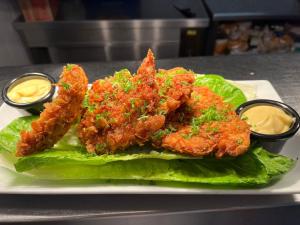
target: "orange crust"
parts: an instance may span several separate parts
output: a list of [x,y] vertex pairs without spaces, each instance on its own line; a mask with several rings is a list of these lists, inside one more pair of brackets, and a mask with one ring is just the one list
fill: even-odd
[[24,156],[50,148],[68,131],[72,124],[78,117],[81,113],[82,109],[82,104],[88,85],[88,80],[84,71],[79,65],[72,65],[71,68],[64,67],[58,83],[59,90],[58,91],[58,96],[50,103],[46,103],[44,111],[41,113],[39,119],[31,123],[32,131],[21,131],[21,138],[17,145],[16,156]]
[[[92,111],[87,110],[83,117],[78,128],[79,137],[89,152],[100,154],[107,153],[113,153],[119,150],[123,150],[129,146],[137,144],[142,145],[151,139],[151,137],[155,132],[164,127],[166,115],[175,110],[184,102],[188,99],[192,89],[192,84],[194,81],[194,74],[175,75],[171,78],[172,86],[164,86],[166,81],[166,77],[157,78],[153,53],[149,50],[146,58],[144,59],[135,76],[133,76],[128,72],[121,75],[127,79],[126,84],[130,83],[133,88],[126,91],[121,87],[115,84],[116,76],[100,80],[94,82],[89,93],[89,103],[95,105],[95,109]],[[159,90],[163,88],[165,90],[163,103],[161,103],[162,97]]]
[[[176,127],[179,129],[175,132],[165,136],[162,141],[162,147],[178,152],[195,156],[204,156],[213,153],[219,158],[226,155],[234,156],[235,157],[244,153],[248,150],[250,143],[250,129],[248,124],[237,116],[230,104],[224,103],[222,98],[211,91],[206,87],[194,87],[192,97],[187,101],[187,105],[189,108],[190,113],[185,113],[185,121],[180,124],[173,121],[169,123]],[[191,136],[192,137],[186,137],[192,132],[192,127],[190,124],[191,118],[200,116],[202,111],[212,106],[217,108],[215,109],[220,112],[226,112],[226,121],[213,121],[202,124],[199,128],[199,133]]]

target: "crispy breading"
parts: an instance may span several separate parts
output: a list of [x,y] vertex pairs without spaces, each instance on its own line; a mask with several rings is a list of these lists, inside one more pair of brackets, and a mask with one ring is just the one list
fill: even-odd
[[[59,88],[58,97],[51,103],[46,104],[45,110],[41,113],[40,118],[32,123],[32,131],[25,131],[21,133],[21,139],[17,147],[17,156],[28,155],[52,147],[68,130],[76,118],[82,115],[78,128],[78,135],[81,141],[85,145],[88,152],[97,154],[110,153],[125,149],[133,145],[142,145],[149,140],[154,146],[161,147],[177,152],[197,156],[203,156],[214,154],[219,158],[226,155],[237,156],[246,152],[250,144],[250,129],[248,124],[237,116],[230,104],[224,102],[222,98],[207,88],[194,86],[195,74],[191,71],[178,67],[168,70],[156,70],[153,53],[149,50],[147,56],[138,69],[136,75],[132,75],[128,70],[124,69],[105,79],[96,80],[89,91],[86,90],[88,82],[83,70],[78,66],[65,67],[58,84]],[[81,110],[82,101],[85,109]]]
[[[249,125],[238,117],[230,104],[223,102],[222,98],[211,91],[206,87],[194,87],[191,97],[186,103],[186,106],[179,110],[169,122],[169,126],[172,125],[176,131],[163,136],[161,146],[170,150],[195,156],[204,156],[213,153],[219,158],[225,155],[236,156],[240,155],[246,152],[250,144],[250,132]],[[178,119],[183,112],[184,116],[183,121],[178,122]]]
[[[121,150],[131,145],[140,143],[147,138],[148,134],[151,130],[152,124],[148,124],[153,120],[154,112],[159,101],[158,88],[155,82],[155,64],[153,55],[150,50],[147,56],[144,60],[138,71],[136,76],[132,76],[128,70],[117,71],[114,76],[102,80],[98,80],[94,82],[88,95],[87,102],[88,109],[82,119],[78,128],[80,138],[89,152],[95,152],[99,154],[108,152],[112,153],[117,150]],[[159,129],[164,123],[164,116],[157,116],[155,122]],[[137,132],[135,127],[138,127]]]
[[88,85],[88,80],[84,71],[79,65],[66,65],[63,69],[58,85],[59,88],[57,97],[51,102],[45,104],[45,108],[38,119],[31,124],[32,130],[30,131],[25,131],[21,132],[21,138],[17,145],[16,156],[24,156],[50,148],[67,132],[72,124],[79,116],[82,110],[82,104]]
[[195,77],[191,74],[184,76],[178,76],[174,75],[159,77],[156,73],[155,63],[153,53],[149,50],[147,56],[143,61],[137,72],[133,77],[128,70],[123,70],[114,74],[114,76],[102,80],[98,80],[94,82],[87,98],[87,110],[82,119],[78,128],[78,133],[81,140],[89,152],[100,154],[107,153],[113,153],[118,150],[122,150],[132,145],[138,144],[141,145],[148,141],[155,132],[163,127],[165,123],[165,117],[168,113],[177,109],[183,101],[187,100],[192,89],[192,85]]

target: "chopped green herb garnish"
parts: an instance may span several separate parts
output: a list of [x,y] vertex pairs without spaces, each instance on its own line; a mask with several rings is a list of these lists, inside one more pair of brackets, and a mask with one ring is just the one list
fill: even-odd
[[173,133],[168,129],[161,129],[157,131],[152,135],[152,138],[155,140],[160,140],[165,136],[171,133]]
[[100,84],[101,85],[105,83],[105,80],[101,79],[98,80],[98,81]]
[[74,65],[75,64],[67,64],[66,67],[67,70],[70,71],[71,71]]
[[163,129],[161,129],[155,132],[152,136],[153,139],[156,140],[160,140],[165,136],[172,133],[177,131],[178,130],[171,125],[170,124],[167,128]]
[[194,135],[191,133],[187,133],[189,134],[181,134],[181,136],[185,139],[189,139]]
[[202,115],[201,115],[198,117],[193,117],[191,122],[192,130],[191,128],[192,135],[195,135],[199,133],[200,126],[207,122],[216,121],[221,121],[226,119],[224,114],[221,113],[217,111],[216,107],[211,107],[207,109],[202,111]]
[[243,139],[239,138],[241,139],[237,139],[237,144],[240,145],[243,143]]
[[240,119],[244,120],[248,120],[248,117],[246,116],[242,116],[242,118]]
[[114,118],[110,118],[109,121],[111,123],[116,123],[118,121]]
[[159,102],[161,104],[165,103],[166,101],[166,99],[165,98],[161,98]]
[[62,87],[66,90],[69,90],[71,87],[71,85],[65,82],[61,82]]
[[199,101],[201,98],[201,96],[196,94],[193,92],[192,94],[192,98],[196,100],[197,101]]
[[130,112],[126,112],[123,114],[125,118],[129,118],[131,115],[131,113]]
[[167,76],[167,77],[164,83],[164,87],[166,88],[170,88],[172,86],[173,78],[172,76]]
[[135,107],[135,99],[131,99],[129,100],[130,102],[131,108],[134,109]]
[[156,131],[152,136],[152,137],[154,140],[158,140],[162,139],[162,137],[166,135],[165,131],[160,129],[161,130]]
[[83,105],[83,107],[88,109],[88,111],[93,112],[95,109],[95,105],[90,104],[89,102],[89,98],[88,91],[85,95],[82,105]]
[[104,120],[108,119],[108,117],[110,114],[110,112],[106,111],[99,114],[96,114],[96,120],[102,119],[106,119]]
[[159,73],[156,73],[156,76],[160,78],[162,78],[166,75],[165,74],[161,72],[157,72]]
[[160,86],[159,92],[158,92],[160,96],[164,96],[169,88],[172,86],[173,81],[173,77],[169,75],[166,75],[166,79],[165,79],[163,84],[161,88]]
[[148,106],[148,102],[146,101],[144,101],[144,105],[140,107],[140,111],[139,109],[140,113],[141,114],[145,114],[146,112],[146,110]]
[[177,130],[178,129],[174,128],[170,123],[167,128],[168,130],[172,132],[176,132]]
[[96,151],[101,151],[99,152],[106,150],[104,149],[108,146],[107,145],[106,143],[102,143],[100,144],[96,144]]
[[180,74],[184,74],[188,73],[188,70],[186,70],[182,68],[178,69],[174,71],[173,72],[172,74],[176,75]]
[[149,116],[145,115],[141,115],[137,120],[142,120],[142,121],[146,120]]
[[96,120],[104,119],[103,116],[102,116],[99,114],[96,115]]
[[113,79],[113,86],[115,86],[117,85],[121,87],[124,91],[124,92],[128,93],[129,91],[134,89],[135,87],[135,86],[130,79],[132,78],[131,74],[130,74],[129,70],[125,69],[122,70],[118,72],[115,72]]
[[160,97],[163,97],[165,93],[165,90],[162,88],[160,88],[158,93]]
[[168,113],[164,110],[159,110],[158,113],[158,115],[166,115]]
[[217,127],[207,127],[206,131],[209,132],[211,132],[213,134],[217,133],[219,130],[219,128]]
[[186,81],[182,81],[181,84],[182,85],[187,86],[191,84]]
[[104,92],[104,100],[109,100],[110,97],[110,93],[106,92],[105,94]]

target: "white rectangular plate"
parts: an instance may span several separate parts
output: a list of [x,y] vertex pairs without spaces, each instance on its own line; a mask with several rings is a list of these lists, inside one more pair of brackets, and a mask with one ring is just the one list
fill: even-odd
[[[256,189],[236,189],[232,190],[226,189],[182,188],[154,186],[140,185],[132,185],[124,184],[120,185],[112,184],[103,184],[94,180],[92,181],[87,180],[81,181],[50,181],[33,178],[22,174],[16,173],[12,165],[10,165],[3,159],[0,160],[0,193],[3,194],[61,194],[295,194],[300,193],[300,166],[298,162],[295,167],[278,182],[268,187]],[[255,89],[255,98],[263,98],[267,99],[280,100],[280,97],[269,81],[265,80],[258,80],[254,81],[234,81],[241,89],[253,88]],[[24,111],[13,108],[5,104],[0,107],[0,130],[17,117],[27,114]],[[300,145],[300,136],[296,136],[287,142],[281,154],[291,157],[295,159],[298,157],[298,149]],[[294,195],[296,200],[299,196]],[[248,98],[253,98],[254,96],[248,96]]]

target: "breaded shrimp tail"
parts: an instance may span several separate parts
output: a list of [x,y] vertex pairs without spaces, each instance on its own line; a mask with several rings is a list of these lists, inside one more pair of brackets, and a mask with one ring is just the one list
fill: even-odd
[[152,51],[149,49],[147,53],[147,55],[144,59],[142,63],[138,69],[137,74],[142,75],[140,76],[152,77],[154,78],[156,72],[155,69],[155,59]]
[[42,151],[53,146],[56,142],[60,140],[69,129],[72,124],[81,113],[82,109],[82,104],[88,85],[88,80],[84,71],[80,66],[71,64],[64,67],[58,83],[59,90],[58,91],[58,96],[50,103],[46,103],[44,111],[41,113],[39,119],[31,123],[32,131],[21,131],[21,138],[17,145],[16,156],[25,156],[33,153]]

